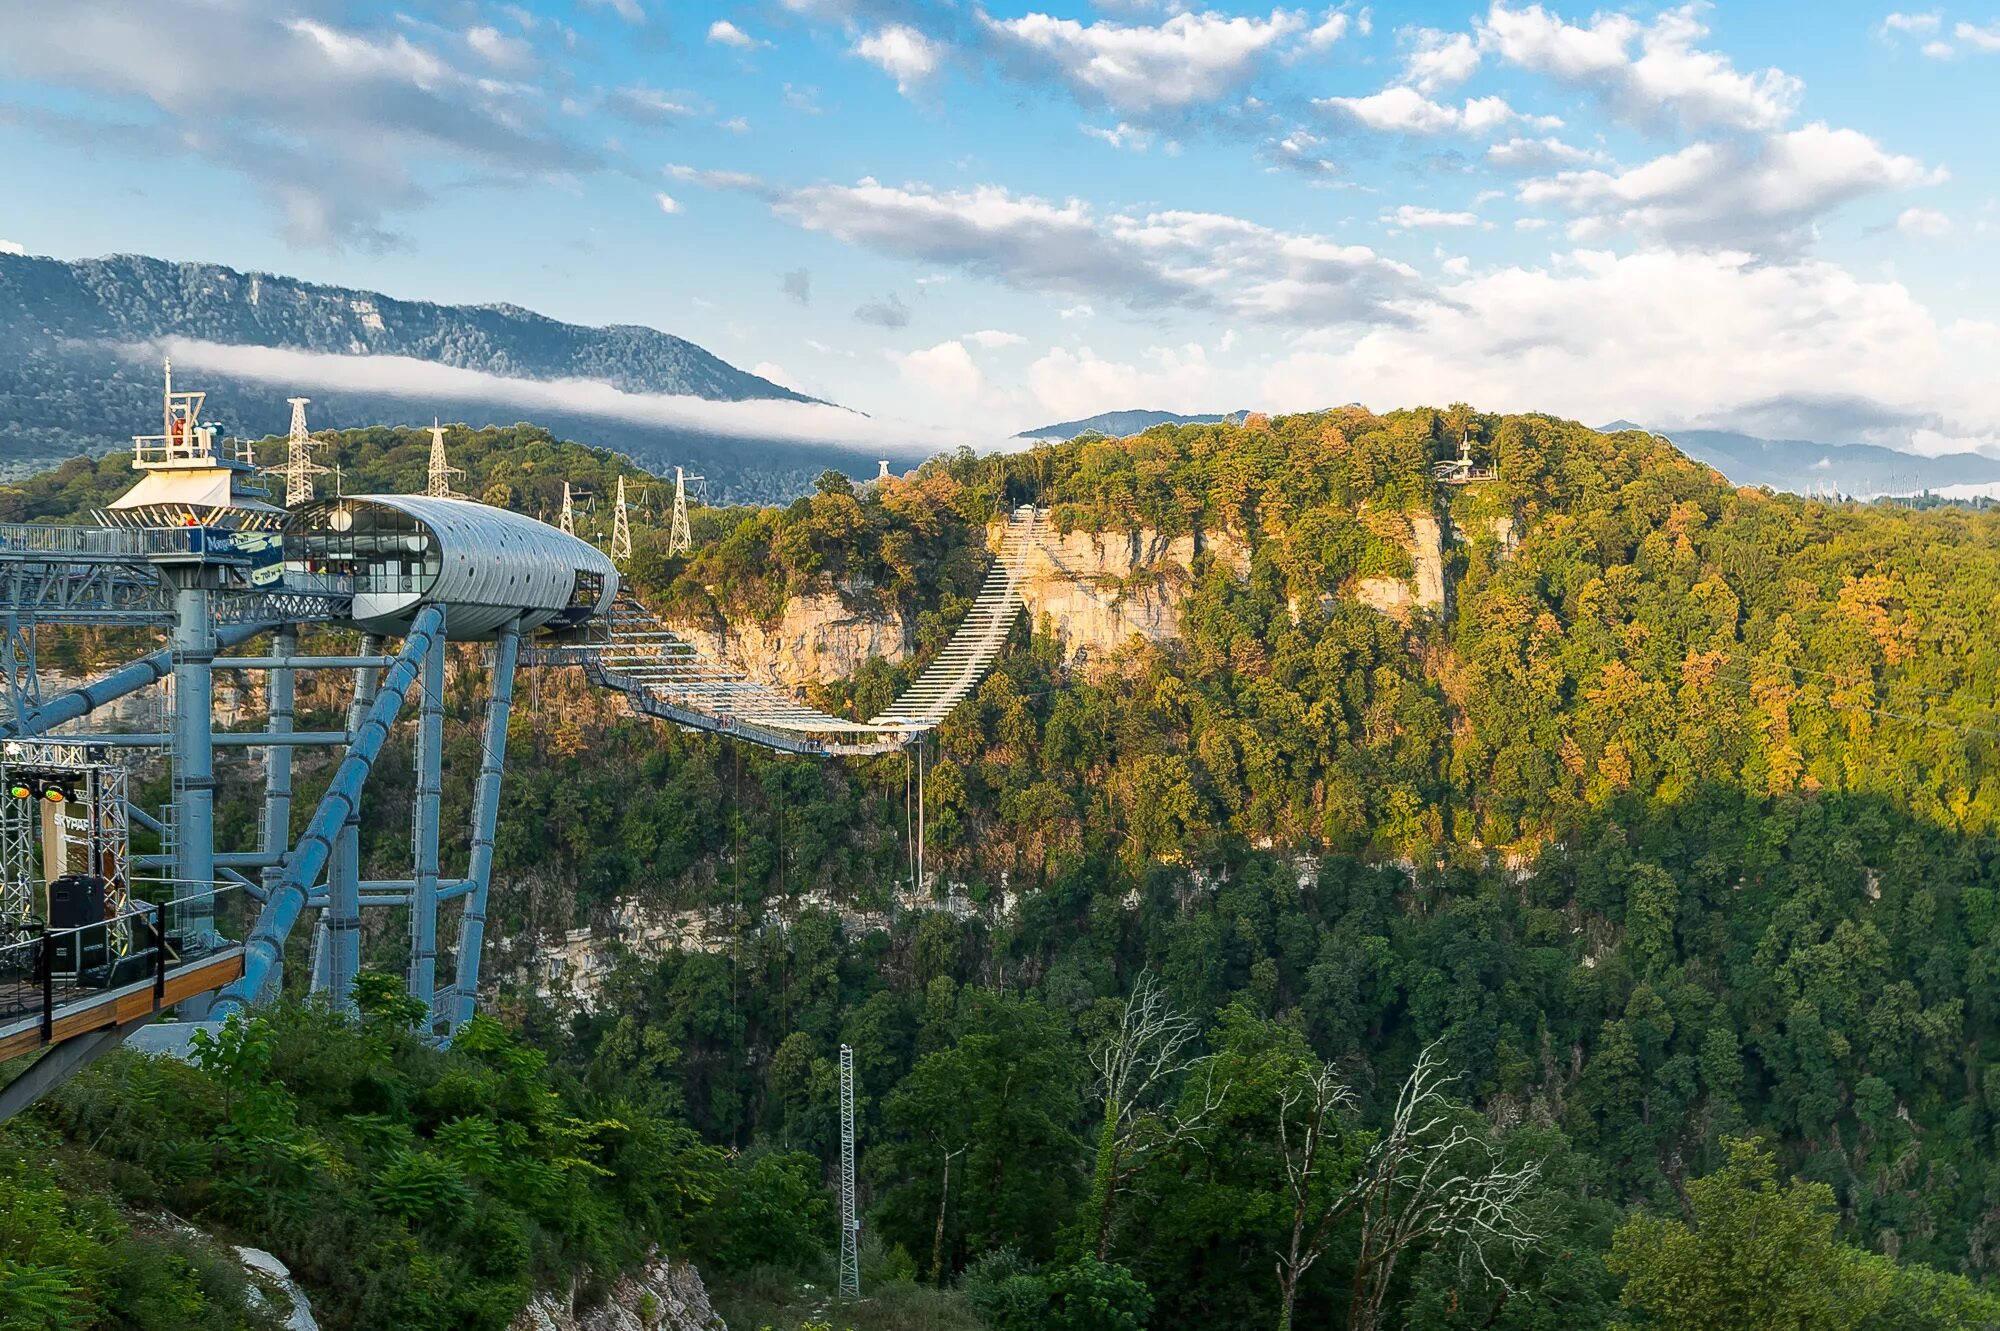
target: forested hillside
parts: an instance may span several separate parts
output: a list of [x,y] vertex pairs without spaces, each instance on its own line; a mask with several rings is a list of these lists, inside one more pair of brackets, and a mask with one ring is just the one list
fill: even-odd
[[[2000,1323],[2000,1178],[1992,1146],[2000,1127],[2000,748],[2000,514],[1824,505],[1732,487],[1651,435],[1458,409],[1259,418],[928,463],[913,479],[858,489],[833,476],[788,509],[703,514],[697,554],[671,559],[643,532],[633,581],[672,614],[742,620],[819,589],[907,612],[934,643],[979,578],[985,522],[1032,499],[1059,529],[1228,534],[1248,547],[1244,566],[1203,554],[1178,595],[1179,638],[1073,664],[1053,637],[1028,628],[929,748],[924,808],[935,910],[896,907],[911,811],[905,762],[796,760],[622,717],[567,676],[541,676],[523,707],[508,777],[493,925],[524,979],[565,929],[646,910],[699,917],[695,941],[659,956],[638,945],[585,1011],[513,987],[497,1002],[579,1124],[640,1116],[738,1154],[714,1182],[714,1232],[747,1236],[726,1254],[619,1183],[604,1204],[729,1273],[721,1306],[765,1320],[806,1316],[773,1290],[823,1280],[830,1225],[759,1227],[754,1216],[808,1214],[836,1143],[837,1046],[857,1051],[871,1285],[886,1301],[846,1321],[880,1327],[915,1285],[956,1289],[941,1315],[992,1328],[1989,1327]],[[477,1214],[501,1176],[471,1159],[427,1079],[469,1076],[388,1043],[403,1089],[335,1090],[298,1070],[279,1077],[326,1132],[352,1185],[322,1201],[429,1251],[448,1241],[385,1180],[427,1169]],[[220,1227],[255,1231],[278,1186],[215,1155],[225,1187],[205,1201],[150,1148],[83,1111],[132,1075],[111,1064],[41,1119],[132,1199],[170,1193]],[[1359,578],[1408,575],[1412,516],[1446,520],[1444,605],[1396,620],[1355,598]],[[532,1243],[495,1283],[631,1259],[584,1232]],[[456,695],[445,802],[462,819],[476,762],[475,717]],[[408,792],[389,784],[364,832],[381,869],[406,852]],[[875,666],[825,693],[867,715],[919,663]],[[1431,477],[1465,434],[1499,479],[1459,489]],[[498,1293],[486,1313],[428,1313],[408,1325],[504,1325]],[[387,922],[371,944],[390,967],[403,940]]]

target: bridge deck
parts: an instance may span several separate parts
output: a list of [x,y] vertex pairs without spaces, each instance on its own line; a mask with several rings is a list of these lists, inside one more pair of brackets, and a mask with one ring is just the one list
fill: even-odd
[[70,990],[70,1001],[58,1002],[52,1015],[49,1036],[43,1036],[40,987],[31,984],[0,986],[0,1002],[8,1016],[0,1025],[0,1062],[95,1030],[121,1025],[197,995],[218,989],[243,974],[243,949],[231,946],[168,969],[162,987],[150,975],[118,987],[86,992]]

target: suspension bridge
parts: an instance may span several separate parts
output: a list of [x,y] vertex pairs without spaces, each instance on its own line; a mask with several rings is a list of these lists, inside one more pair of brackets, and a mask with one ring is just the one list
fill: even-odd
[[[704,655],[623,589],[613,560],[585,540],[524,515],[451,496],[440,448],[428,494],[312,497],[310,443],[296,402],[289,460],[268,472],[286,480],[286,507],[269,504],[249,449],[202,418],[203,394],[176,391],[167,368],[161,434],[134,439],[135,486],[87,526],[0,525],[0,960],[0,1061],[43,1052],[0,1091],[2,1120],[128,1037],[161,1049],[278,991],[292,938],[309,922],[306,987],[345,1007],[359,966],[363,910],[394,907],[408,915],[407,985],[426,1037],[447,1042],[475,1011],[517,669],[570,665],[644,715],[794,754],[835,757],[904,752],[936,727],[990,670],[1022,608],[1022,584],[1042,516],[1027,506],[1008,516],[985,582],[955,634],[891,707],[863,722],[833,715]],[[484,643],[482,750],[464,846],[464,874],[445,875],[441,819],[445,665],[451,643]],[[361,878],[360,830],[370,776],[413,701],[415,779],[408,872],[387,881]],[[79,687],[44,693],[40,657],[45,630],[83,626],[163,634],[168,642]],[[253,845],[216,844],[217,751],[261,751],[262,814]],[[330,731],[297,728],[299,673],[327,672],[352,677],[344,724]],[[264,676],[262,728],[216,729],[216,672]],[[90,725],[110,703],[164,685],[166,726],[134,733]],[[325,793],[297,818],[293,757],[313,746],[340,753]],[[127,778],[134,757],[165,761],[171,797],[157,810],[135,801]],[[458,902],[456,946],[442,977],[438,920]],[[159,849],[135,854],[132,829],[152,834]],[[170,1008],[181,1020],[148,1026]]]

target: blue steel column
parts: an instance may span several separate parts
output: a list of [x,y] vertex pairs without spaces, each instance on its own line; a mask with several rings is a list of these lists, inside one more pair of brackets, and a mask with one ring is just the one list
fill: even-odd
[[[293,748],[281,743],[266,751],[266,786],[261,848],[267,855],[280,855],[289,847],[293,768]],[[275,736],[293,732],[296,676],[290,668],[273,668],[266,679],[267,731]],[[294,626],[281,627],[274,636],[272,655],[280,660],[297,655],[298,632]],[[281,872],[281,863],[264,868],[261,877],[267,896]],[[273,987],[282,987],[282,977],[280,972],[272,977]]]
[[379,693],[371,690],[371,704],[329,786],[273,886],[245,945],[243,975],[223,990],[212,1015],[221,1019],[260,997],[282,955],[286,938],[305,905],[308,887],[328,865],[334,842],[359,805],[362,788],[416,675],[420,661],[438,633],[442,614],[428,606],[416,615],[402,652],[381,682]]
[[[333,844],[327,871],[328,904],[325,913],[324,979],[334,1004],[344,1010],[349,1004],[352,984],[359,967],[360,904],[359,899],[359,823],[360,801],[358,791]],[[376,695],[377,675],[373,669],[357,668],[347,725],[351,734],[358,729],[371,706]],[[382,642],[380,634],[368,634],[363,639],[362,655],[380,655]]]
[[[217,645],[211,614],[211,595],[200,564],[173,570],[175,615],[170,644],[174,696],[171,757],[174,818],[174,896],[179,898],[211,893],[215,882],[213,824],[214,789],[212,664]],[[212,897],[204,895],[181,914],[182,928],[197,938],[213,931]]]
[[412,823],[414,873],[410,904],[410,959],[408,977],[408,994],[425,1006],[417,1027],[427,1034],[433,1030],[436,975],[437,923],[443,736],[443,696],[445,681],[446,633],[442,622],[436,641],[424,659],[420,675],[420,709],[415,751],[416,787]]
[[500,793],[520,636],[518,618],[502,629],[493,652],[490,696],[473,811],[473,834],[467,876],[470,885],[460,922],[451,1028],[454,1032],[472,1017],[476,1000]]

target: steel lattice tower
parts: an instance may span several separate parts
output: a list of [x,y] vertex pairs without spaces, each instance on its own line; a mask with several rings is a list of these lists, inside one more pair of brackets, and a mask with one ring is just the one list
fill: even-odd
[[856,1208],[854,1085],[853,1053],[850,1046],[843,1044],[840,1049],[840,1095],[841,1099],[840,1220],[839,1297],[844,1300],[858,1301],[860,1297],[858,1246],[859,1224]]
[[687,477],[682,467],[676,466],[675,497],[668,551],[669,555],[686,554],[692,549],[692,539],[687,515],[686,496],[686,485],[688,480],[701,481],[706,478],[699,476]]
[[614,561],[628,560],[633,552],[626,497],[625,478],[621,475],[618,479],[613,530],[609,553]]
[[301,397],[288,399],[292,408],[286,461],[282,466],[271,469],[271,474],[284,477],[286,482],[286,508],[295,508],[314,499],[313,475],[327,474],[327,468],[314,462],[312,458],[313,439],[306,428],[305,409],[311,399]]
[[444,440],[446,431],[435,419],[430,431],[432,439],[428,470],[427,496],[435,498],[464,498],[451,489],[451,477],[465,475],[464,470],[449,466]]
[[575,535],[573,498],[571,484],[565,480],[563,488],[563,500],[559,520],[559,529],[568,534]]

